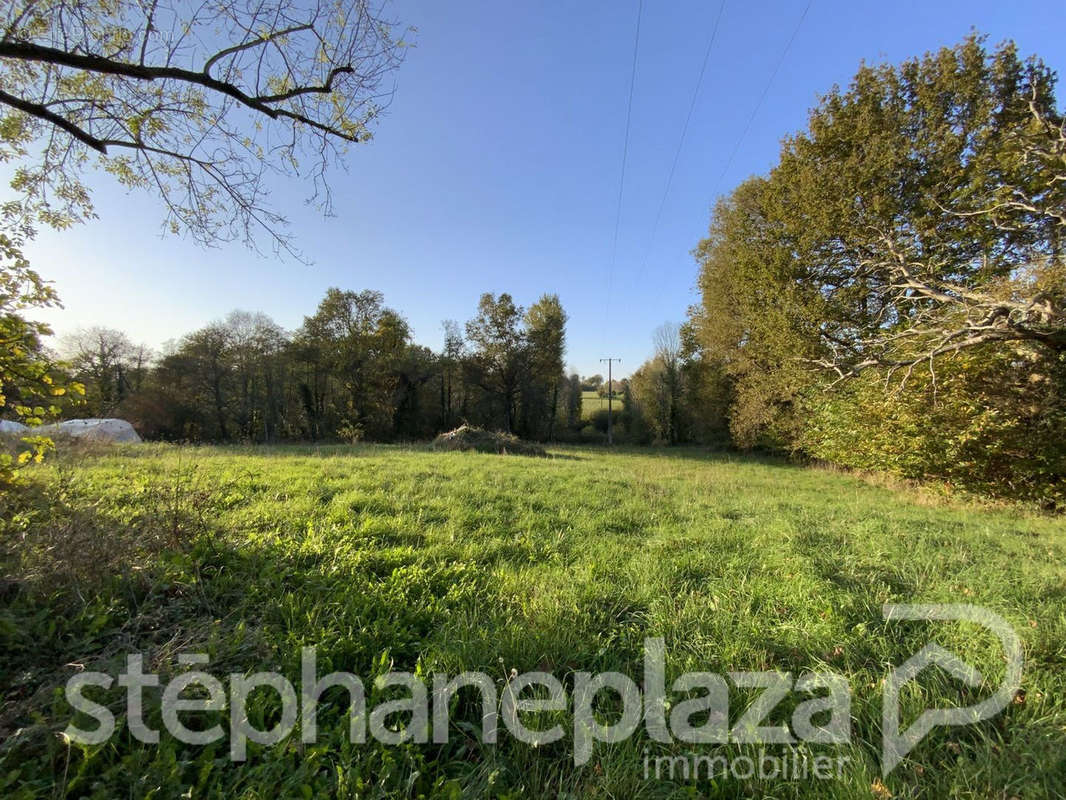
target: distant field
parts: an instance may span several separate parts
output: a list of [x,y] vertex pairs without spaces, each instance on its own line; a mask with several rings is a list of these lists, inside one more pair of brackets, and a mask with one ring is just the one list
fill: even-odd
[[[933,502],[834,473],[689,450],[558,449],[550,460],[377,446],[249,449],[146,445],[39,468],[31,474],[31,503],[6,509],[0,524],[7,555],[0,602],[0,795],[7,797],[309,798],[314,797],[644,797],[1043,798],[1066,794],[1066,534],[1061,520]],[[618,671],[641,680],[643,639],[665,636],[668,680],[685,671],[832,670],[846,675],[852,694],[850,744],[811,748],[851,758],[840,781],[723,778],[699,783],[643,777],[645,756],[724,753],[728,746],[653,742],[643,730],[620,744],[598,744],[588,764],[574,766],[569,712],[541,712],[539,728],[562,723],[565,739],[536,749],[501,732],[498,745],[482,744],[476,694],[458,695],[447,744],[349,744],[344,694],[326,694],[319,716],[319,742],[303,745],[298,732],[277,746],[250,745],[248,761],[239,767],[226,758],[227,745],[184,745],[165,734],[158,745],[139,744],[124,730],[103,745],[71,745],[59,735],[73,715],[56,688],[82,668],[117,673],[127,653],[138,651],[169,679],[181,652],[208,652],[212,675],[247,674],[276,666],[296,681],[300,646],[317,644],[319,671],[347,670],[370,679],[388,669],[487,672],[501,687],[511,671],[545,670],[572,687],[576,671]],[[977,603],[1003,615],[1022,636],[1026,647],[1025,695],[987,723],[935,730],[880,783],[881,687],[890,665],[901,664],[933,636],[997,684],[1004,669],[995,639],[964,624],[885,623],[882,603],[915,601]],[[906,725],[926,707],[963,705],[988,694],[933,670],[904,696]],[[276,696],[263,690],[249,700],[249,719],[265,729],[278,720]],[[732,688],[731,723],[751,704],[753,694]],[[124,699],[113,689],[95,694],[122,719]],[[227,712],[198,712],[201,730],[218,720],[228,732]]]
[[[594,391],[586,391],[582,393],[582,418],[589,419],[597,411],[601,409],[607,410],[608,405],[607,396],[601,397]],[[611,403],[613,412],[619,412],[624,408],[624,404],[620,395],[617,392]]]

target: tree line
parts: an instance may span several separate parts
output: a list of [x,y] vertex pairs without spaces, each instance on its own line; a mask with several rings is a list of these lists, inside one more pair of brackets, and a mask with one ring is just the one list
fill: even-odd
[[68,366],[67,379],[83,385],[86,393],[63,404],[64,416],[118,416],[130,420],[144,436],[152,439],[225,442],[404,440],[426,438],[464,423],[508,431],[529,439],[554,439],[559,427],[573,423],[572,381],[564,372],[566,314],[556,294],[547,294],[525,309],[506,294],[481,296],[476,315],[462,326],[454,321],[444,322],[444,345],[438,353],[414,342],[408,322],[375,291],[345,291],[333,287],[298,329],[289,333],[265,314],[237,311],[182,338],[154,356],[119,331],[103,328],[84,329],[62,341],[61,352]]

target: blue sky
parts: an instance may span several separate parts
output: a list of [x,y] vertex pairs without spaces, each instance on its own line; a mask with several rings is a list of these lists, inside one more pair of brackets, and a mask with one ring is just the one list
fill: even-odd
[[352,149],[345,170],[333,172],[336,217],[322,219],[302,203],[310,188],[297,182],[278,186],[272,203],[290,217],[299,247],[314,261],[310,266],[255,255],[236,244],[209,250],[161,232],[162,210],[150,195],[125,193],[104,176],[92,179],[99,220],[63,233],[44,232],[27,250],[36,269],[56,284],[66,308],[46,315],[59,335],[90,324],[110,325],[153,348],[239,308],[264,311],[291,330],[312,312],[328,286],[376,289],[409,320],[418,342],[439,347],[442,319],[468,320],[482,292],[509,292],[525,306],[546,292],[558,292],[569,315],[567,360],[585,374],[601,371],[600,356],[620,356],[626,374],[649,354],[651,331],[664,321],[680,321],[694,300],[695,265],[689,252],[705,233],[714,197],[775,162],[781,137],[804,126],[808,109],[836,83],[846,84],[862,60],[895,62],[960,40],[974,27],[995,42],[1013,38],[1023,54],[1036,53],[1060,73],[1066,71],[1066,2],[870,2],[814,0],[757,114],[752,114],[808,1],[759,2],[728,0],[654,242],[651,232],[720,1],[644,3],[616,259],[611,261],[638,0],[610,2],[399,2],[391,15],[417,27],[416,44],[398,73],[395,98],[372,143]]

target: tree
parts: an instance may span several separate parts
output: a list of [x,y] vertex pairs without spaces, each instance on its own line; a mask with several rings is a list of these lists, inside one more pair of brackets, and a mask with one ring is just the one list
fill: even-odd
[[322,432],[322,424],[345,439],[372,438],[387,438],[393,431],[397,386],[399,382],[398,366],[405,356],[410,337],[409,327],[398,313],[384,306],[384,298],[379,291],[352,292],[330,287],[314,315],[306,318],[296,338],[298,358],[309,366],[314,385],[304,384],[301,390],[313,428]]
[[458,417],[465,415],[466,399],[462,384],[462,364],[465,353],[465,344],[461,328],[455,320],[445,320],[442,324],[444,331],[444,346],[439,360],[441,373],[440,388],[440,425],[445,431],[454,428]]
[[664,323],[653,332],[654,355],[631,376],[624,390],[629,393],[628,401],[635,405],[629,417],[631,424],[640,422],[649,426],[655,439],[665,444],[675,444],[684,440],[685,434],[682,418],[682,356],[681,326],[675,323]]
[[[354,143],[366,141],[389,96],[382,83],[401,61],[405,43],[365,0],[211,0],[197,6],[160,0],[144,3],[129,0],[50,2],[12,0],[0,13],[0,162],[12,163],[15,198],[0,205],[0,284],[14,289],[20,303],[53,304],[58,301],[26,264],[22,249],[40,224],[61,229],[94,216],[90,194],[81,177],[89,167],[101,167],[126,187],[150,190],[164,202],[166,228],[205,244],[238,239],[254,247],[261,234],[278,250],[295,253],[282,216],[268,206],[269,182],[274,176],[311,176],[311,199],[328,213],[331,202],[326,170]],[[47,330],[4,308],[6,332],[0,335],[3,391],[8,395],[33,396],[51,371],[39,343]],[[35,420],[46,407],[20,405]],[[225,429],[224,409],[218,409],[218,426]]]
[[653,332],[653,339],[655,358],[661,367],[662,392],[664,404],[664,438],[672,444],[681,441],[681,399],[682,393],[680,324],[674,323],[664,323]]
[[[922,462],[924,471],[986,490],[984,475],[997,473],[1002,491],[1032,497],[1062,480],[1061,436],[1023,440],[1040,451],[1018,458],[1023,438],[1000,420],[1027,419],[1032,430],[1054,430],[1065,408],[1059,399],[1066,344],[1066,264],[1063,250],[1066,185],[1066,125],[1054,102],[1055,75],[1037,59],[1020,60],[1012,44],[987,53],[979,36],[898,66],[862,67],[847,90],[833,89],[810,115],[809,129],[785,140],[779,162],[766,177],[751,178],[716,205],[709,236],[697,247],[701,301],[690,315],[705,378],[722,381],[706,396],[711,403],[728,397],[730,430],[735,445],[776,447],[845,463],[899,470]],[[905,440],[912,452],[931,454],[917,462],[897,457],[896,445]],[[947,471],[935,454],[961,453]],[[951,386],[952,397],[939,397],[940,386]],[[965,420],[984,420],[978,429]]]
[[[24,318],[25,310],[58,305],[56,294],[28,264],[22,256],[19,242],[0,231],[0,256],[6,263],[0,273],[0,418],[14,418],[28,425],[41,424],[46,416],[58,414],[57,400],[70,392],[79,395],[84,393],[84,387],[75,382],[67,384],[62,380],[61,367],[42,346],[42,337],[52,334],[48,325]],[[31,460],[40,460],[52,444],[42,437],[30,437],[26,442],[27,446],[16,456],[0,453],[0,487],[12,484],[17,478],[17,466]]]
[[739,185],[730,196],[717,202],[708,235],[693,251],[699,265],[700,303],[690,310],[690,321],[702,360],[718,364],[726,380],[730,381],[732,403],[728,414],[732,442],[741,447],[789,448],[796,439],[802,424],[797,415],[800,396],[818,381],[819,371],[810,365],[823,352],[819,342],[820,294],[811,291],[796,278],[794,253],[770,220],[768,179],[753,178]]
[[0,52],[0,160],[20,162],[11,185],[20,197],[16,215],[27,224],[41,223],[62,227],[92,216],[92,203],[80,175],[94,162],[126,186],[152,190],[165,203],[167,228],[203,243],[239,239],[251,244],[264,232],[276,247],[291,250],[290,240],[279,228],[284,218],[265,204],[271,175],[310,175],[314,199],[329,209],[328,168],[353,143],[365,142],[389,95],[382,83],[401,61],[404,43],[365,0],[214,0],[198,5],[156,0],[152,2],[75,0],[58,3],[16,0],[5,5]]
[[681,382],[682,386],[681,403],[687,440],[719,447],[727,446],[730,442],[729,427],[729,415],[734,396],[733,383],[721,360],[701,349],[697,329],[689,322],[680,327],[681,351]]
[[525,367],[524,361],[526,354],[524,335],[522,329],[523,309],[515,304],[509,294],[501,293],[498,298],[486,292],[479,300],[478,316],[466,323],[467,339],[474,348],[468,363],[471,380],[487,392],[499,411],[507,432],[513,432],[515,428],[520,383]]
[[653,434],[644,414],[644,410],[637,401],[633,391],[634,387],[633,375],[623,381],[622,388],[622,407],[620,411],[618,420],[620,425],[624,428],[627,439],[632,443],[643,444],[649,444],[652,440]]
[[223,323],[214,323],[185,337],[175,359],[181,361],[192,383],[194,396],[198,398],[200,408],[210,409],[206,417],[214,422],[215,428],[213,439],[229,440],[232,434],[230,423],[233,399],[232,340],[229,329]]
[[[0,401],[0,413],[7,417],[21,417],[35,420],[42,415],[33,413],[34,399],[62,395],[62,391],[54,387],[53,373],[57,365],[42,348],[41,338],[51,334],[51,329],[43,323],[27,319],[22,315],[25,310],[59,305],[54,290],[19,256],[15,256],[14,265],[0,272]],[[0,246],[5,246],[5,256],[12,256],[1,235]]]
[[528,350],[528,370],[523,403],[523,411],[527,421],[525,433],[528,437],[553,439],[559,402],[559,386],[563,376],[565,348],[565,328],[567,316],[556,294],[545,294],[528,309],[524,317],[526,346]]
[[847,92],[833,91],[811,115],[809,130],[788,140],[768,185],[770,220],[794,249],[797,280],[820,293],[820,353],[812,362],[846,378],[871,367],[910,371],[919,364],[935,369],[937,358],[988,343],[1033,342],[1054,352],[1066,352],[1066,269],[1062,260],[1066,218],[1066,120],[1056,111],[1053,72],[1037,60],[1021,61],[1012,44],[987,54],[979,37],[973,35],[959,45],[894,67],[862,67]]
[[278,437],[282,424],[283,390],[286,368],[284,354],[287,343],[285,332],[268,316],[260,312],[252,313],[236,310],[228,315],[223,324],[228,336],[236,398],[234,421],[240,438],[252,441],[273,441]]
[[583,404],[583,397],[581,381],[579,376],[576,372],[572,372],[567,379],[567,426],[571,429],[579,429],[582,418]]
[[147,347],[133,344],[122,331],[99,326],[79,330],[65,337],[62,343],[65,358],[70,364],[75,376],[86,388],[87,413],[91,416],[104,417],[113,415],[118,405],[130,394],[139,389],[148,368],[151,354]]
[[169,345],[140,382],[131,382],[129,393],[118,406],[118,412],[133,423],[146,437],[175,440],[268,442],[279,440],[291,427],[287,390],[290,382],[289,347],[286,333],[267,315],[236,310],[225,317],[185,336],[175,345]]
[[434,401],[431,383],[441,376],[441,365],[437,357],[429,348],[412,344],[407,346],[402,356],[393,368],[396,375],[396,388],[393,402],[394,410],[392,424],[392,434],[405,439],[426,438],[438,430],[436,422],[427,411],[433,406]]

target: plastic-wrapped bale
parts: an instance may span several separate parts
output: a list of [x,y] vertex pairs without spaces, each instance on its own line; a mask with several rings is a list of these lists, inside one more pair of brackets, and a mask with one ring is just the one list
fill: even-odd
[[31,431],[29,427],[16,421],[6,420],[0,420],[0,435],[23,436],[27,435]]
[[46,435],[65,435],[89,440],[124,443],[138,443],[143,441],[129,422],[121,419],[108,418],[106,419],[78,419],[64,421],[55,425],[44,426],[36,431]]

